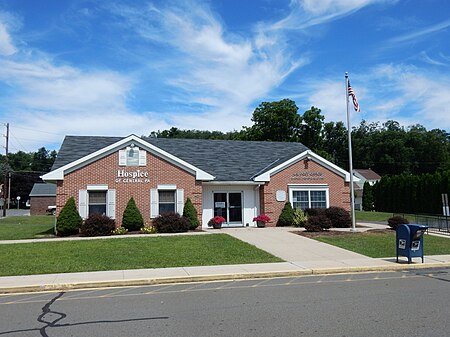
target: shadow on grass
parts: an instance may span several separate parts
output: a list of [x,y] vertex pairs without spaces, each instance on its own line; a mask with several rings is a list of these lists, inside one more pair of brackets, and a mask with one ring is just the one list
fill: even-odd
[[35,234],[36,237],[55,237],[55,235],[54,228],[52,227],[50,228],[49,229]]

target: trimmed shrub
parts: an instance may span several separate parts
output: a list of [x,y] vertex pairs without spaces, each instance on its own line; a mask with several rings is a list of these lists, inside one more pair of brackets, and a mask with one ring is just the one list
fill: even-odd
[[172,233],[185,232],[189,230],[190,226],[189,221],[185,217],[181,217],[178,213],[171,212],[165,213],[159,216],[153,220],[153,225],[159,233]]
[[328,217],[327,217],[323,214],[319,215],[317,215],[309,216],[305,226],[306,231],[313,232],[319,232],[331,228],[331,222]]
[[144,225],[144,221],[142,216],[137,206],[133,197],[131,197],[124,211],[122,219],[122,226],[130,231],[139,231],[142,226]]
[[293,212],[294,213],[293,218],[293,225],[297,227],[304,227],[308,218],[308,217],[305,212],[300,209],[294,209]]
[[70,197],[61,211],[57,218],[56,229],[56,234],[59,236],[66,236],[76,234],[78,234],[82,223],[82,219],[77,210],[74,197]]
[[183,217],[185,217],[188,221],[190,225],[190,230],[194,230],[199,226],[199,222],[197,212],[192,202],[189,197],[188,197],[184,206],[183,211]]
[[324,208],[307,208],[303,211],[309,216],[313,216],[324,215],[326,209]]
[[107,236],[112,235],[115,228],[115,220],[112,219],[105,215],[99,214],[92,214],[87,218],[81,226],[80,231],[81,235],[90,237],[95,236]]
[[277,222],[276,226],[289,226],[293,225],[294,212],[290,202],[286,202],[284,207]]
[[388,219],[388,224],[391,228],[395,230],[397,229],[399,225],[404,224],[409,224],[409,221],[405,218],[401,216],[394,216]]
[[344,209],[340,207],[331,207],[325,210],[325,214],[331,222],[332,226],[332,227],[339,228],[347,228],[351,226],[351,220],[350,213]]

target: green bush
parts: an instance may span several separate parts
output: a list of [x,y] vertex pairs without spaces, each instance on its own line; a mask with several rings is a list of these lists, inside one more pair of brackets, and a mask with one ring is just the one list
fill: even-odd
[[81,235],[90,237],[95,236],[107,236],[111,235],[115,228],[115,220],[112,219],[105,215],[99,214],[92,214],[87,218],[81,226],[80,231]]
[[199,226],[199,222],[197,212],[192,202],[189,197],[188,197],[184,206],[183,211],[183,217],[185,217],[188,221],[190,225],[190,230],[194,230]]
[[189,230],[190,226],[189,222],[186,218],[181,216],[177,213],[172,212],[168,212],[158,216],[153,221],[153,225],[159,233],[172,233],[185,232]]
[[293,210],[293,225],[297,227],[304,227],[308,218],[307,214],[305,212],[298,208]]
[[401,216],[394,216],[388,219],[388,224],[391,228],[395,230],[397,229],[399,225],[404,224],[409,224],[409,221],[405,218]]
[[70,197],[61,211],[57,218],[56,229],[56,234],[59,236],[66,236],[76,234],[78,234],[82,223],[82,219],[79,214],[76,207],[74,197]]
[[294,212],[290,202],[286,202],[284,207],[277,222],[276,226],[289,226],[293,225],[294,219]]
[[144,221],[142,216],[137,206],[133,197],[131,197],[124,211],[122,219],[122,226],[130,231],[139,231],[142,226],[144,225]]
[[309,216],[305,226],[306,231],[313,232],[319,232],[331,228],[331,222],[329,218],[325,215],[323,214],[319,214],[321,215],[317,215]]
[[309,216],[314,216],[321,215],[325,215],[326,208],[307,208],[303,211]]
[[339,228],[347,228],[351,226],[351,220],[350,213],[344,209],[340,207],[331,207],[325,210],[325,214],[331,222],[332,226],[332,227]]

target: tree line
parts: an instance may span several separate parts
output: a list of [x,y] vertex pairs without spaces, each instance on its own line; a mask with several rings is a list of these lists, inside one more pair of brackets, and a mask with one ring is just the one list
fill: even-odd
[[53,164],[56,158],[57,152],[47,150],[44,146],[35,152],[28,153],[21,151],[14,153],[8,153],[7,160],[4,155],[0,155],[0,161],[1,165],[0,174],[0,184],[4,185],[5,177],[9,175],[11,179],[10,194],[10,198],[14,201],[18,195],[21,197],[21,203],[25,203],[28,198],[34,183],[41,182],[40,176],[50,171]]
[[[241,140],[295,142],[300,142],[312,150],[339,166],[348,170],[348,137],[347,129],[343,122],[324,122],[324,117],[318,107],[313,107],[301,114],[295,102],[289,99],[273,102],[262,102],[254,111],[252,117],[252,126],[229,132],[193,130],[183,130],[173,127],[169,130],[153,131],[149,137]],[[351,132],[353,148],[353,168],[371,168],[380,175],[421,174],[443,172],[450,169],[450,137],[446,131],[438,129],[428,130],[420,124],[405,127],[393,120],[389,120],[383,123],[377,122],[369,123],[363,119],[358,126],[353,127]]]

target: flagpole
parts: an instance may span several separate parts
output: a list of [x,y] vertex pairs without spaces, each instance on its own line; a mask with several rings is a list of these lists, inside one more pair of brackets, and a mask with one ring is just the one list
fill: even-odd
[[351,131],[349,105],[348,81],[348,72],[345,73],[346,106],[347,117],[348,135],[348,143],[349,161],[350,183],[350,196],[351,212],[352,226],[351,231],[356,231],[355,209],[354,200],[354,192],[353,171],[352,152]]

